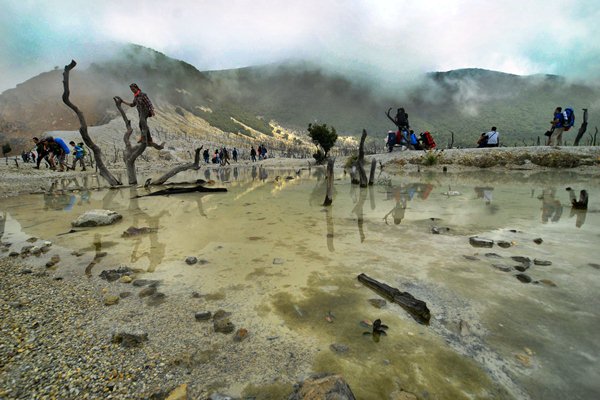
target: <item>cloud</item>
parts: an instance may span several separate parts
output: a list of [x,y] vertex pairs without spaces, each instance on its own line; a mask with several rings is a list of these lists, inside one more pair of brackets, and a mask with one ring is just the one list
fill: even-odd
[[485,2],[474,0],[423,0],[419,2],[403,0],[344,0],[332,1],[310,0],[290,0],[283,2],[273,0],[183,1],[115,1],[59,0],[50,2],[14,0],[0,0],[0,33],[3,38],[0,50],[1,91],[32,75],[66,63],[77,56],[82,62],[106,53],[105,43],[137,43],[191,63],[200,69],[221,69],[276,62],[289,59],[302,59],[320,63],[338,71],[376,78],[380,85],[409,80],[425,72],[470,67],[477,67],[519,74],[550,73],[581,79],[597,78],[600,70],[600,46],[595,38],[595,24],[600,18],[600,9],[594,0],[502,0]]

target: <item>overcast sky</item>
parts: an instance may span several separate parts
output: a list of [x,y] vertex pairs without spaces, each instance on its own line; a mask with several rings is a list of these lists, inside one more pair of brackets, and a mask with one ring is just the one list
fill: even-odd
[[84,63],[111,52],[106,43],[131,42],[149,47],[192,64],[201,70],[232,68],[295,59],[317,61],[337,70],[373,75],[382,78],[411,77],[426,72],[475,67],[519,74],[550,73],[577,79],[600,78],[599,0],[289,0],[119,0],[54,0],[50,1],[0,0],[0,92],[34,75],[68,63],[72,57]]

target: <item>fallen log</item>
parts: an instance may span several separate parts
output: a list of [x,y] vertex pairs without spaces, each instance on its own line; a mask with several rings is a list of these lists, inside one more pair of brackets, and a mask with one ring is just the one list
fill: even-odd
[[402,292],[397,289],[380,282],[369,277],[366,274],[362,273],[358,277],[359,281],[383,297],[393,302],[398,304],[402,307],[419,323],[427,325],[429,324],[430,316],[430,312],[425,302],[417,299],[408,292]]
[[204,193],[221,192],[227,192],[227,188],[208,188],[201,185],[190,187],[172,187],[160,190],[141,196],[136,196],[136,198],[152,196],[156,196],[178,194],[200,192]]

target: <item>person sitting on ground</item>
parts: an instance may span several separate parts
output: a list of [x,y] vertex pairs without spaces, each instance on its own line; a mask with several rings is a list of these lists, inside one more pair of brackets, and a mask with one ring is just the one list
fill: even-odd
[[421,144],[420,144],[418,139],[414,131],[415,130],[410,130],[409,135],[408,141],[409,143],[409,148],[412,150],[422,150]]
[[499,132],[498,134],[497,129],[494,125],[489,132],[483,133],[478,141],[478,148],[491,147],[498,147],[499,145]]
[[82,147],[78,145],[73,141],[68,142],[73,148],[73,159],[71,169],[74,170],[77,163],[79,161],[81,168],[82,172],[86,170],[84,160],[84,151]]
[[139,117],[139,125],[141,133],[141,136],[137,143],[142,142],[145,138],[147,143],[159,150],[164,149],[164,143],[160,145],[154,145],[147,122],[147,118],[155,116],[155,113],[153,105],[146,93],[142,92],[138,85],[136,83],[132,83],[129,87],[134,95],[134,100],[130,103],[125,101],[117,97],[117,99],[129,106],[137,108]]

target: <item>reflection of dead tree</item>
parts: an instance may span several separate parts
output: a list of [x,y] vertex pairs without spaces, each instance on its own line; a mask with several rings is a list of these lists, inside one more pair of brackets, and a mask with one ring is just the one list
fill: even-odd
[[[134,245],[132,249],[131,262],[135,262],[144,256],[148,258],[149,264],[147,272],[154,272],[156,268],[163,261],[166,251],[166,245],[160,242],[158,234],[159,230],[159,220],[165,215],[171,216],[168,210],[163,210],[156,215],[151,216],[139,207],[137,192],[135,188],[130,188],[130,197],[129,210],[133,217],[134,226],[139,227],[140,218],[144,219],[150,229],[148,235],[139,235],[134,237]],[[149,251],[138,255],[138,252],[143,240],[143,236],[147,236],[150,242]]]
[[97,167],[101,176],[105,178],[111,186],[116,186],[123,184],[113,176],[108,170],[104,163],[101,149],[92,140],[88,133],[87,124],[84,116],[80,109],[71,102],[69,98],[70,94],[69,83],[69,72],[76,66],[76,62],[73,59],[70,64],[64,67],[63,78],[63,92],[62,99],[64,103],[76,113],[80,123],[79,131],[84,142],[93,152]]
[[368,185],[371,186],[374,184],[374,179],[377,161],[374,157],[371,161],[371,166],[369,180]]
[[364,143],[367,136],[367,133],[365,129],[363,129],[360,142],[358,160],[357,164],[360,178],[360,187],[362,188],[367,187],[368,181],[367,183],[367,178],[366,173],[364,167],[364,154],[365,156],[364,147]]
[[367,191],[361,188],[359,194],[358,202],[355,206],[352,211],[357,217],[357,221],[360,237],[361,244],[365,240],[365,236],[363,227],[364,219],[363,209],[367,196]]
[[583,121],[579,129],[576,137],[574,141],[574,146],[578,146],[581,139],[586,131],[588,123],[588,109],[584,108],[583,111]]
[[331,207],[327,207],[326,209],[326,213],[327,235],[327,243],[328,249],[331,253],[335,251],[333,237],[334,239],[334,226],[333,222],[332,209]]
[[334,165],[335,159],[330,159],[328,160],[327,169],[327,190],[325,200],[323,204],[325,206],[330,206],[332,203],[333,182],[334,178]]

